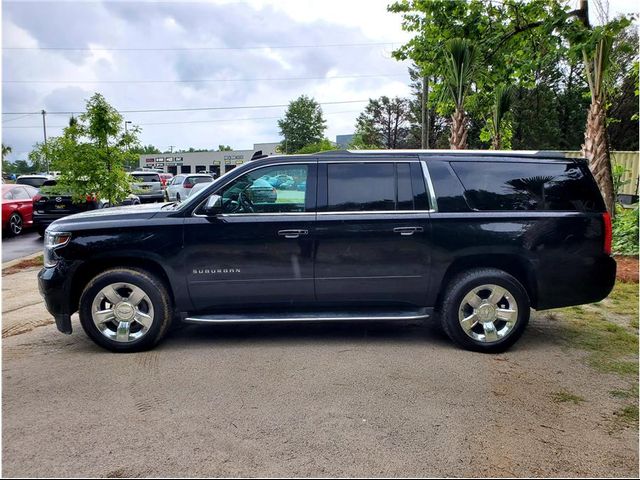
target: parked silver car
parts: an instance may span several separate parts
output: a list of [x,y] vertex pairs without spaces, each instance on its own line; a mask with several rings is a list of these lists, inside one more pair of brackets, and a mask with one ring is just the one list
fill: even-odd
[[174,177],[170,184],[167,184],[166,189],[166,201],[180,201],[185,199],[188,197],[191,190],[196,184],[203,183],[209,183],[213,182],[213,177],[209,174],[181,174]]
[[132,184],[134,194],[138,196],[141,202],[154,202],[158,201],[162,202],[164,199],[164,193],[161,178],[157,172],[139,171],[137,172],[132,172],[131,175],[133,179]]

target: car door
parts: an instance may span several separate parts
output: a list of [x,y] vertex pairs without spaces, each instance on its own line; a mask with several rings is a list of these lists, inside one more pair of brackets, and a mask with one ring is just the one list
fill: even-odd
[[334,160],[319,161],[318,218],[316,224],[315,288],[317,301],[328,304],[347,303],[373,305],[377,304],[404,303],[426,305],[430,256],[429,241],[429,206],[424,178],[420,163],[411,158],[392,160],[377,157],[362,161]]
[[[298,162],[258,166],[226,182],[211,193],[220,196],[220,208],[215,214],[207,213],[204,200],[185,221],[184,256],[189,291],[195,308],[200,311],[227,306],[305,305],[314,301],[313,260],[313,227],[315,216],[317,165],[315,159]],[[285,175],[289,181],[279,185],[271,180],[278,175]]]
[[26,226],[32,224],[32,211],[33,213],[32,197],[29,193],[26,187],[17,187],[12,190],[14,202],[16,202],[18,211],[23,219],[23,224]]

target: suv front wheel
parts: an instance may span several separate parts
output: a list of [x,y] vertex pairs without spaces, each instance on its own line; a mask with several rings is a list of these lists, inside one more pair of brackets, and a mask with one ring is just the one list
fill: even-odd
[[529,298],[525,289],[517,279],[501,270],[489,268],[469,270],[457,276],[449,282],[440,307],[440,319],[443,329],[454,342],[466,349],[489,353],[496,353],[504,351],[514,344],[522,334],[529,320],[530,312]]
[[85,332],[95,343],[109,350],[119,352],[132,352],[145,350],[153,347],[163,338],[171,322],[172,310],[167,290],[163,283],[146,271],[134,269],[117,268],[103,272],[91,280],[84,290],[80,299],[80,322]]

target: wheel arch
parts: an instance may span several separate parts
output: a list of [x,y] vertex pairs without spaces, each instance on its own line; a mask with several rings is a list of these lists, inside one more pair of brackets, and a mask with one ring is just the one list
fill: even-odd
[[139,269],[147,272],[155,276],[163,283],[169,294],[172,305],[176,307],[175,298],[175,294],[167,273],[160,263],[148,258],[142,257],[123,257],[100,258],[83,263],[74,273],[69,294],[69,309],[70,313],[78,311],[80,298],[84,289],[91,279],[97,275],[107,270],[116,268],[133,269]]
[[452,262],[447,269],[441,281],[436,303],[438,307],[441,305],[445,290],[450,281],[459,274],[465,271],[476,268],[495,268],[503,271],[511,275],[521,283],[526,291],[532,307],[536,309],[537,303],[537,286],[534,267],[528,260],[514,254],[484,254],[480,255],[471,255],[459,258]]

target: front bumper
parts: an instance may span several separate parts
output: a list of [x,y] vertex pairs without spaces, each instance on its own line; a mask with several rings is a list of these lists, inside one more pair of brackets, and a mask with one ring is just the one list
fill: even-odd
[[71,319],[70,298],[70,281],[66,280],[71,278],[67,267],[59,264],[55,267],[41,269],[38,275],[38,285],[40,293],[44,299],[47,310],[50,314],[54,316],[58,330],[63,333],[68,334],[72,333]]

